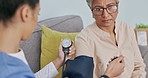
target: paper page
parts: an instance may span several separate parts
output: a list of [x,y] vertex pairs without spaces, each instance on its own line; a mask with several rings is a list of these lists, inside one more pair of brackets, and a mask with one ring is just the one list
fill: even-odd
[[146,31],[137,31],[137,36],[138,44],[143,46],[147,46],[147,35]]

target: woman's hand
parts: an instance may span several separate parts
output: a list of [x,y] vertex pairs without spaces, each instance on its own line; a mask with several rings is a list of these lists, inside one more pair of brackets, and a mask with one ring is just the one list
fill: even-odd
[[121,54],[119,57],[115,59],[111,62],[109,64],[106,70],[105,75],[109,76],[109,78],[117,77],[117,76],[121,75],[124,70],[125,65],[124,58]]
[[[58,56],[53,62],[54,64],[57,69],[61,67],[63,63],[64,59],[64,54],[63,49],[61,44],[60,43],[59,48]],[[76,50],[74,46],[74,44],[71,44],[73,45],[69,48],[70,50],[68,54],[66,54],[66,60],[71,59],[69,58],[73,58],[71,57],[75,54],[75,50]]]

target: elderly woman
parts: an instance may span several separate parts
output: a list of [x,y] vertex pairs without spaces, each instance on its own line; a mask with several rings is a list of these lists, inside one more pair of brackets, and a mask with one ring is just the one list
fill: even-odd
[[124,72],[120,75],[116,77],[119,78],[145,78],[146,73],[145,70],[145,65],[142,58],[138,47],[133,29],[128,25],[127,24],[122,22],[116,21],[116,19],[118,12],[118,4],[119,4],[118,0],[90,0],[89,3],[88,3],[91,9],[93,16],[93,17],[96,21],[90,25],[83,29],[79,35],[78,34],[75,41],[76,51],[76,56],[86,55],[87,56],[93,57],[94,63],[94,67],[93,78],[97,78],[104,74],[108,64],[115,58],[113,57],[118,57],[121,55],[125,56],[124,57],[125,65]]

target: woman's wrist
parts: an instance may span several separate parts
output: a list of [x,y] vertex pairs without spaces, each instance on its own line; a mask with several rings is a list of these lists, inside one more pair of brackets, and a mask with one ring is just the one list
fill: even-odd
[[108,78],[111,78],[112,77],[110,73],[105,72],[104,75],[108,76]]
[[53,62],[53,63],[58,70],[62,65],[63,63],[63,60],[60,58],[56,58]]
[[98,78],[111,78],[107,75],[100,75],[102,76]]

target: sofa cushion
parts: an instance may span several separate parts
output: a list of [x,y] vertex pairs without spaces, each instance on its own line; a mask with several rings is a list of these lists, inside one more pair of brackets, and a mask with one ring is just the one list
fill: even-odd
[[[58,50],[61,40],[68,37],[69,38],[74,41],[75,37],[78,33],[68,33],[60,32],[53,30],[50,29],[44,26],[40,27],[42,28],[42,34],[41,49],[41,59],[40,64],[41,62],[41,67],[42,69],[45,65],[50,64],[48,63],[56,59],[58,55]],[[62,67],[58,70],[59,72],[59,74],[55,77],[57,78],[61,78],[62,71]]]

